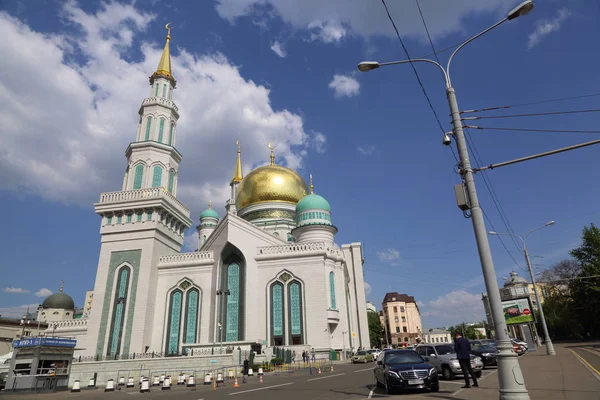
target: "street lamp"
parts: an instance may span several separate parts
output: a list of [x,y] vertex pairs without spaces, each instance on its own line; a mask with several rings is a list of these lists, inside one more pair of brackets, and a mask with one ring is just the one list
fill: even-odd
[[[221,301],[221,310],[220,314],[221,314],[219,318],[221,320],[217,323],[219,330],[220,350],[220,354],[224,353],[223,352],[223,340],[222,336],[223,326],[223,319],[224,311],[225,307],[223,305],[223,301]],[[226,296],[230,295],[230,291],[229,289],[225,290],[220,290],[220,289],[216,291],[217,296]]]
[[31,323],[33,319],[30,317],[28,309],[25,315],[24,314],[22,318],[20,321],[20,326],[22,326],[22,329],[20,337],[23,338],[26,326],[29,326]]
[[[521,237],[512,233],[501,233],[490,231],[489,235],[506,235],[518,238],[522,242],[524,254],[530,276],[533,286],[535,296],[543,328],[547,354],[550,355],[556,355],[548,330],[545,318],[536,283],[535,276],[533,273],[532,267],[526,243],[527,236],[531,233],[538,230],[555,224],[555,221],[550,221],[543,225],[531,230]],[[541,344],[538,334],[537,341],[538,345],[542,345]]]
[[[428,59],[415,59],[381,63],[374,61],[361,62],[357,69],[363,73],[383,66],[416,62],[423,62],[436,65],[442,72],[446,86],[446,94],[451,112],[453,128],[452,135],[456,141],[460,162],[460,173],[464,182],[469,201],[469,207],[485,283],[489,298],[491,312],[496,329],[499,390],[501,400],[529,400],[529,395],[525,386],[517,355],[513,352],[502,307],[500,295],[482,211],[477,195],[473,170],[470,163],[462,122],[455,92],[450,79],[450,65],[456,53],[469,43],[505,22],[527,14],[533,9],[534,4],[533,0],[526,0],[510,12],[505,18],[462,43],[452,53],[445,68],[436,61]],[[449,145],[450,141],[444,140],[445,144]]]

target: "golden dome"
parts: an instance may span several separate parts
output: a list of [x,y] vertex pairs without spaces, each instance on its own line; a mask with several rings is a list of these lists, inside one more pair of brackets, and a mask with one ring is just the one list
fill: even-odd
[[238,210],[255,203],[272,201],[287,202],[295,204],[299,202],[307,193],[306,183],[298,173],[288,168],[272,164],[271,165],[260,167],[252,171],[247,175],[243,179],[239,185],[236,201],[236,205]]

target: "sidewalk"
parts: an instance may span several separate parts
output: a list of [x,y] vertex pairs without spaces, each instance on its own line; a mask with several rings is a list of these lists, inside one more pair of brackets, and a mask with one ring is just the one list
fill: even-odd
[[[520,364],[525,380],[525,384],[531,400],[600,400],[600,382],[573,354],[570,350],[559,344],[555,344],[556,356],[546,356],[545,347],[541,346],[535,353],[529,353],[519,358]],[[466,400],[490,400],[499,398],[498,385],[498,377],[496,373],[483,380],[478,388],[463,389],[454,395],[445,397]]]

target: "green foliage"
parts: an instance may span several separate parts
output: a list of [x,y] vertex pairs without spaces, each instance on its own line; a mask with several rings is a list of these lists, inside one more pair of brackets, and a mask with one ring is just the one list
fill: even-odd
[[384,328],[380,321],[379,314],[375,312],[369,311],[367,312],[368,320],[368,324],[371,348],[379,348],[381,345],[381,340],[383,337],[384,332]]
[[450,326],[448,329],[450,332],[453,339],[454,340],[457,331],[462,332],[462,336],[468,339],[472,339],[473,340],[481,338],[480,336],[480,332],[475,329],[479,323],[472,326],[467,325],[467,324],[463,322],[454,326]]

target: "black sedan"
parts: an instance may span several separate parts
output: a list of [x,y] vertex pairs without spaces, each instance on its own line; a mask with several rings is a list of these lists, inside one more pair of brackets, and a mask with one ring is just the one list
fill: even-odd
[[481,344],[475,341],[471,341],[471,354],[475,355],[481,358],[482,362],[483,362],[484,366],[497,366],[497,360],[496,356],[497,352],[497,348],[494,346]]
[[428,357],[423,358],[413,350],[390,350],[381,353],[377,360],[374,370],[375,379],[377,387],[384,387],[387,394],[391,394],[395,389],[408,390],[417,389],[435,392],[439,392],[439,381],[436,369],[427,363]]

